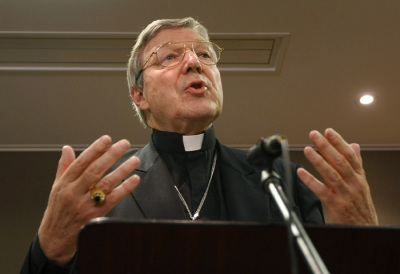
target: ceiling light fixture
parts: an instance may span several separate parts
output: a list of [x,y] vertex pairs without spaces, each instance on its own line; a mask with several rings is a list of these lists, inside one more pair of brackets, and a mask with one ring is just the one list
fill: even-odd
[[359,100],[361,104],[365,105],[369,105],[369,104],[373,103],[374,99],[375,98],[371,95],[364,95],[359,99],[361,100]]

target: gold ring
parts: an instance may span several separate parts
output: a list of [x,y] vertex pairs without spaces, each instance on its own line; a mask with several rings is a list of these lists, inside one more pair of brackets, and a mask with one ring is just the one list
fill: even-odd
[[91,199],[97,203],[97,204],[103,202],[105,200],[106,196],[106,195],[103,191],[103,190],[94,187],[90,189],[91,195]]

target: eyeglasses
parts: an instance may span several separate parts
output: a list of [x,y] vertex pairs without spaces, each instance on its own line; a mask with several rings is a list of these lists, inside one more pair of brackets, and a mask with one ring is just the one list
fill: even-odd
[[219,47],[218,45],[212,42],[204,41],[191,41],[187,42],[169,42],[158,46],[156,50],[152,52],[137,75],[136,80],[137,81],[143,72],[146,65],[149,61],[153,55],[156,55],[158,64],[163,67],[171,67],[179,64],[183,60],[186,53],[187,49],[189,49],[195,53],[197,57],[200,62],[206,65],[213,65],[217,64],[224,49]]

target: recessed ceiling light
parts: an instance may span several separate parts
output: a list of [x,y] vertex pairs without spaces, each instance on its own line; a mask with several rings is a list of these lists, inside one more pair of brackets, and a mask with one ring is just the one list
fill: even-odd
[[373,103],[374,99],[375,98],[371,95],[364,95],[359,99],[361,100],[359,100],[361,104],[365,105],[369,105],[369,104]]

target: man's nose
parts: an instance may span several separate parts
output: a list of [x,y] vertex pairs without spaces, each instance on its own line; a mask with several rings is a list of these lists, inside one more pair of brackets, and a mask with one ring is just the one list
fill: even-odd
[[197,55],[194,51],[192,47],[188,47],[184,49],[186,52],[184,57],[185,67],[186,72],[188,72],[192,70],[195,70],[200,73],[202,70],[202,66],[200,61]]

